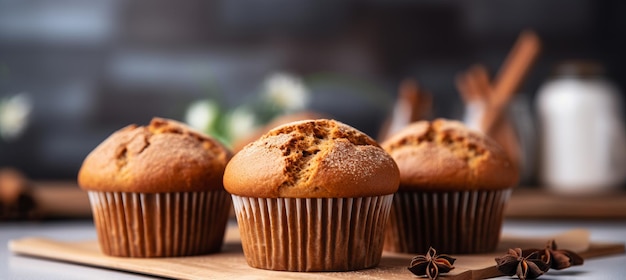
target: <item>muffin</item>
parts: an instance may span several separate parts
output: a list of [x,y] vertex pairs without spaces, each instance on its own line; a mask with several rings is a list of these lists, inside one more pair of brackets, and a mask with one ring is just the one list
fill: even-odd
[[88,192],[93,214],[94,221],[101,250],[107,255],[123,257],[169,257],[195,255],[219,251],[223,242],[225,228],[231,204],[229,194],[224,191],[222,182],[223,172],[232,154],[215,140],[176,121],[154,118],[148,126],[130,125],[115,132],[100,144],[85,158],[78,175],[78,182],[81,188]]
[[239,151],[248,144],[256,140],[270,130],[278,126],[289,123],[297,121],[323,118],[323,114],[311,111],[302,111],[300,112],[280,115],[274,118],[268,123],[259,128],[249,132],[247,136],[235,139],[232,145],[232,149],[234,153]]
[[439,252],[451,254],[478,253],[494,251],[498,243],[503,219],[504,207],[518,179],[518,171],[495,142],[482,134],[468,129],[460,122],[439,119],[432,122],[422,121],[411,124],[384,142],[381,146],[395,159],[400,171],[400,187],[394,199],[385,238],[385,250],[394,252],[415,253],[425,253],[431,246]]
[[362,269],[376,266],[380,261],[384,239],[383,234],[393,196],[399,185],[399,171],[393,159],[369,136],[345,124],[332,120],[318,119],[293,122],[272,129],[256,141],[249,144],[234,156],[227,166],[224,175],[224,185],[227,191],[232,194],[234,208],[239,226],[244,254],[249,265],[256,268],[292,271],[345,271]]

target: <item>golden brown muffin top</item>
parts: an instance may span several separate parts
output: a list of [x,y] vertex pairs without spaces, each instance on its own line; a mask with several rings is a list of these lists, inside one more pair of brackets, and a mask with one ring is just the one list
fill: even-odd
[[256,140],[272,129],[281,125],[297,121],[323,118],[322,114],[316,112],[310,111],[304,111],[288,114],[278,116],[273,119],[267,124],[262,127],[255,130],[245,137],[235,140],[232,146],[232,149],[235,153],[239,151],[248,144]]
[[81,188],[88,190],[115,192],[134,192],[149,193],[206,191],[211,190],[223,189],[222,179],[225,166],[232,155],[224,146],[210,137],[194,130],[184,124],[171,120],[154,117],[148,126],[130,125],[115,132],[100,144],[86,157],[78,174],[78,182]]
[[442,191],[485,190],[495,190],[513,187],[517,183],[519,175],[517,168],[513,166],[498,144],[481,133],[469,129],[459,122],[441,119],[432,122],[422,121],[411,124],[383,143],[382,147],[394,158],[400,170],[400,191],[407,190]]
[[391,194],[397,191],[399,180],[399,171],[393,159],[369,136],[341,122],[325,119],[292,122],[275,128],[264,135],[256,141],[249,144],[234,156],[227,166],[224,175],[224,185],[227,191],[236,195],[248,197],[273,198],[279,197],[296,198],[363,197]]

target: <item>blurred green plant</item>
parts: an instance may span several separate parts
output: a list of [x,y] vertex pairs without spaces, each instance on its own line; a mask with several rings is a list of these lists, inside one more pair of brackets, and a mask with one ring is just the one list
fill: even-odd
[[350,95],[356,100],[361,100],[385,113],[393,107],[393,100],[385,89],[368,80],[330,72],[313,74],[303,78],[287,73],[276,72],[268,76],[260,86],[258,92],[244,102],[234,107],[227,106],[222,102],[220,90],[214,82],[209,80],[208,97],[194,102],[187,108],[185,120],[189,125],[218,139],[226,145],[231,147],[235,140],[244,138],[249,134],[281,115],[296,113],[307,109],[311,102],[312,89],[334,89],[343,94]]
[[235,140],[246,136],[279,115],[297,112],[306,108],[310,99],[310,94],[308,89],[299,77],[286,73],[274,73],[266,78],[260,90],[252,99],[233,108],[227,108],[221,101],[215,90],[210,90],[209,98],[196,101],[191,104],[186,111],[185,120],[189,125],[214,137],[230,147]]
[[0,137],[6,141],[12,141],[20,137],[27,126],[32,109],[32,103],[30,97],[25,92],[0,99]]
[[[18,94],[8,95],[2,94],[0,101],[0,138],[5,141],[10,142],[19,138],[28,125],[33,105],[29,93],[23,92]],[[0,63],[0,82],[4,82],[10,78],[10,70],[7,64]]]

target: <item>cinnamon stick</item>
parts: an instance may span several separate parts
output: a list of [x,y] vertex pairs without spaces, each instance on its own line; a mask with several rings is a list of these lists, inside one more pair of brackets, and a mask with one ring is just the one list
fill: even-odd
[[[457,85],[460,91],[465,91],[464,95],[471,95],[475,100],[471,102],[480,102],[483,109],[482,116],[482,123],[478,128],[497,142],[503,149],[513,164],[519,165],[521,160],[519,145],[515,130],[508,116],[505,114],[506,106],[498,108],[495,103],[497,102],[494,89],[489,80],[488,72],[485,66],[480,64],[475,64],[465,73],[460,75],[457,81]],[[488,130],[483,126],[485,118],[493,117],[495,111],[500,111],[497,118],[491,124],[491,128]]]
[[494,124],[501,115],[521,84],[540,51],[540,40],[536,33],[527,29],[521,33],[517,41],[505,61],[495,80],[493,88],[491,110],[487,111],[483,124],[484,131],[488,132],[493,128]]
[[407,125],[413,122],[427,117],[430,112],[432,105],[432,97],[430,93],[421,89],[416,80],[412,79],[406,79],[401,82],[397,99],[392,112],[389,118],[384,124],[379,136],[379,140],[383,140],[392,134],[398,131]]

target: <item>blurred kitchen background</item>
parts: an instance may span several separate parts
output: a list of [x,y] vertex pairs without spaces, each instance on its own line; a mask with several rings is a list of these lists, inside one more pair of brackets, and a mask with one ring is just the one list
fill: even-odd
[[[217,101],[225,110],[255,99],[267,78],[276,73],[291,73],[305,85],[310,97],[307,107],[352,125],[375,137],[394,104],[400,83],[407,78],[412,78],[433,95],[431,117],[464,118],[464,104],[455,85],[455,76],[477,62],[484,64],[492,76],[497,72],[522,30],[533,29],[541,40],[542,50],[519,90],[510,109],[523,126],[519,129],[525,151],[531,160],[537,152],[537,143],[528,143],[539,137],[536,122],[536,97],[542,85],[552,76],[557,63],[573,59],[595,60],[604,68],[604,76],[619,89],[626,89],[626,1],[562,0],[469,1],[431,0],[354,1],[286,0],[253,1],[235,0],[210,1],[118,0],[0,0],[0,102],[20,108],[26,113],[0,114],[23,124],[23,130],[5,125],[0,142],[0,166],[13,167],[35,180],[75,180],[80,164],[89,151],[114,131],[130,123],[146,124],[154,115],[184,121],[187,108],[195,101],[208,98]],[[538,184],[533,168],[524,179],[524,184]]]

